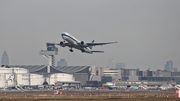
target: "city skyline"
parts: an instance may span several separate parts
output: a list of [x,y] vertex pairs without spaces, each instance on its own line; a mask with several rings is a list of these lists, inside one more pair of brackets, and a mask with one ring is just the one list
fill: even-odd
[[150,68],[151,70],[160,69],[164,69],[164,65],[167,60],[172,60],[174,67],[180,67],[180,48],[178,44],[180,41],[180,19],[179,7],[180,1],[176,0],[171,1],[167,0],[153,0],[149,1],[137,0],[132,1],[122,0],[115,0],[111,1],[107,0],[89,1],[80,0],[74,1],[67,1],[63,0],[55,1],[40,1],[42,0],[34,1],[29,0],[27,1],[19,1],[21,0],[10,1],[2,0],[0,3],[0,36],[0,47],[1,45],[0,53],[6,50],[11,60],[11,64],[23,65],[38,64],[47,64],[47,60],[43,57],[39,55],[39,51],[46,48],[46,42],[58,42],[62,41],[60,34],[63,32],[67,32],[78,38],[82,41],[89,42],[94,39],[96,42],[117,41],[117,45],[110,45],[99,47],[94,47],[93,50],[103,50],[106,52],[102,54],[83,54],[77,51],[70,53],[67,48],[58,47],[59,51],[59,55],[56,56],[56,63],[57,59],[64,58],[68,61],[68,65],[88,65],[92,63],[97,66],[105,67],[109,65],[109,60],[112,59],[113,63],[125,63],[127,68],[138,68],[145,69]]
[[68,66],[68,64],[66,60],[64,59],[60,59],[60,61],[57,61],[57,66]]
[[[171,71],[169,72],[173,71],[176,72],[174,71],[179,71],[180,69],[180,67],[173,67],[173,61],[171,60],[167,60],[165,63],[164,68],[159,68],[153,70],[158,70],[161,69],[159,70]],[[125,69],[126,67],[126,64],[124,63],[114,62],[116,63],[109,63],[109,65],[105,66],[104,67],[109,68],[116,69],[120,68],[118,69],[122,68],[120,69]],[[9,57],[6,51],[4,51],[1,58],[1,65],[9,65]],[[66,59],[60,59],[60,61],[56,60],[57,66],[68,66],[67,64],[68,60],[67,62]],[[127,68],[128,69],[133,69],[148,70],[152,70],[154,69],[148,68],[135,68],[131,67],[133,68]],[[93,64],[95,64],[95,62],[94,62],[93,62],[88,65],[90,66],[97,66]],[[12,64],[15,65],[25,65],[23,64]],[[112,62],[112,59],[110,59],[109,62]],[[37,65],[35,64],[30,64],[33,65]],[[98,67],[102,67],[102,66],[100,66]]]

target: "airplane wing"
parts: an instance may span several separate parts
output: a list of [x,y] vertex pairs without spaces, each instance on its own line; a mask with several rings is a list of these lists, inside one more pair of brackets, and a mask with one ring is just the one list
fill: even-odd
[[90,51],[93,52],[104,53],[104,51]]
[[106,43],[87,43],[86,42],[87,46],[92,46],[103,45],[116,43],[118,42],[108,42]]

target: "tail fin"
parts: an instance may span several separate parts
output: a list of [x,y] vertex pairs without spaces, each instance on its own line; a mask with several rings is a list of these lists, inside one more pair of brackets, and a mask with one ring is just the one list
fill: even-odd
[[[92,51],[92,46],[90,46],[89,47]],[[91,43],[94,43],[94,41],[93,39]]]

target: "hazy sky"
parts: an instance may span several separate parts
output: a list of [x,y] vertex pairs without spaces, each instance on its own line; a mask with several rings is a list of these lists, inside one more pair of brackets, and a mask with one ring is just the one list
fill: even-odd
[[119,62],[126,63],[126,68],[136,68],[145,69],[150,68],[154,70],[158,68],[163,69],[166,61],[172,59],[174,63],[174,67],[178,67],[180,63],[180,0],[0,0],[0,56],[6,50],[10,59],[10,64],[15,65],[26,65],[35,64],[33,65],[48,64],[47,60],[43,57],[39,55],[39,51],[46,48],[46,42],[60,42],[62,39],[60,35],[63,32],[68,32],[80,40],[90,43],[93,38],[97,42],[119,41],[117,44],[95,47],[92,49],[97,50],[104,50],[106,53],[94,54],[82,54],[79,50],[75,50],[72,54],[67,46],[66,48],[59,47],[59,53],[56,57],[56,61],[63,57],[68,61],[68,65],[88,65],[92,64],[98,66],[105,66],[109,65],[109,60],[113,61],[112,65]]

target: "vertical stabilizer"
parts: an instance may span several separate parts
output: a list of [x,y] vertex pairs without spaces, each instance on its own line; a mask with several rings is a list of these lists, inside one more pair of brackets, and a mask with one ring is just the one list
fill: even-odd
[[[90,46],[89,47],[92,51],[92,46]],[[94,41],[93,39],[91,43],[94,43]]]

